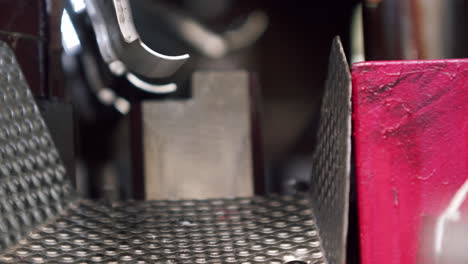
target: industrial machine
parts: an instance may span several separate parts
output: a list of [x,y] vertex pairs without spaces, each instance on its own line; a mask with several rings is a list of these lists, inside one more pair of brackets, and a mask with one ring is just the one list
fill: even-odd
[[[376,0],[281,4],[274,1],[240,2],[228,0],[173,1],[157,0],[92,0],[32,1],[20,0],[0,3],[0,263],[265,263],[278,264],[465,263],[468,258],[463,247],[468,226],[465,200],[468,193],[466,142],[468,86],[468,63],[463,46],[466,36],[455,42],[452,37],[463,28],[463,1],[404,1]],[[439,14],[438,19],[429,19],[431,14]],[[436,25],[429,31],[426,22]]]

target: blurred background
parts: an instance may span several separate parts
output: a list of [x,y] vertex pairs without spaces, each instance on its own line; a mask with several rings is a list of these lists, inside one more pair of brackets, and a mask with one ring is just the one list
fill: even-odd
[[[265,191],[286,192],[306,191],[308,187],[315,133],[323,86],[326,75],[328,55],[333,37],[340,35],[348,54],[350,54],[350,35],[353,18],[359,1],[323,1],[312,4],[308,1],[301,1],[291,4],[281,1],[242,1],[220,0],[184,1],[130,1],[135,25],[142,39],[154,50],[169,55],[190,54],[191,58],[176,74],[165,79],[150,80],[159,84],[177,82],[177,91],[163,95],[145,92],[138,89],[128,89],[129,83],[121,78],[102,78],[112,90],[133,106],[142,100],[170,100],[190,97],[190,79],[193,71],[223,71],[241,69],[248,71],[260,96],[255,102],[260,110],[259,129],[262,136],[256,139],[262,150],[262,156],[253,160],[263,165]],[[65,96],[73,103],[79,123],[77,129],[78,138],[77,151],[77,184],[82,193],[95,197],[109,196],[115,198],[132,197],[131,163],[125,162],[130,160],[129,137],[130,109],[120,109],[111,104],[101,102],[95,93],[86,70],[86,56],[99,57],[98,49],[93,41],[93,29],[85,10],[87,1],[73,0],[62,18],[61,27],[64,49],[62,58],[65,74]],[[232,44],[224,54],[216,54],[216,39],[224,36],[230,37]],[[179,25],[190,23],[197,25],[195,29],[185,30]]]

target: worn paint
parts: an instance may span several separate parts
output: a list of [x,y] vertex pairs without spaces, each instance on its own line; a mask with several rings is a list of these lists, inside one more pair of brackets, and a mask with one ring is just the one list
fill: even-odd
[[447,206],[452,196],[468,176],[468,59],[454,60],[365,62],[354,64],[352,69],[353,85],[353,119],[358,187],[360,234],[363,264],[387,263],[404,264],[421,263],[422,255],[422,236],[423,228],[431,230],[434,221]]

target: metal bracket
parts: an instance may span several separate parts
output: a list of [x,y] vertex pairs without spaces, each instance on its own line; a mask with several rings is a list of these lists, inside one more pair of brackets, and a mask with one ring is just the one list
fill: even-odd
[[340,39],[336,37],[333,41],[330,55],[328,72],[322,104],[317,144],[313,159],[313,167],[311,184],[312,188],[312,204],[319,227],[324,249],[329,263],[338,264],[344,264],[345,260],[349,203],[351,151],[351,77],[349,68]]

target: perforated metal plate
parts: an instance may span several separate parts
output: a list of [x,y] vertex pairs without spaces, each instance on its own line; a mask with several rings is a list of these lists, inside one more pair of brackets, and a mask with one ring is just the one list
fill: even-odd
[[320,231],[324,249],[329,263],[340,264],[345,262],[345,250],[348,220],[349,187],[350,181],[351,123],[351,79],[348,64],[340,41],[338,37],[334,39],[329,60],[328,74],[322,104],[317,144],[313,160],[312,185],[312,205]]
[[12,52],[4,42],[0,42],[0,177],[0,251],[13,244],[34,227],[60,212],[69,201],[72,193],[65,176],[65,170],[61,163],[48,131],[29,90]]
[[301,197],[290,197],[273,196],[265,198],[226,199],[183,201],[162,201],[128,202],[109,204],[85,201],[72,207],[55,221],[30,234],[27,239],[0,257],[2,263],[82,263],[273,263],[286,263],[292,260],[301,260],[307,263],[324,263],[324,259],[315,225],[310,211],[310,201]]
[[320,240],[310,206],[312,202],[304,197],[275,196],[231,199],[219,199],[188,201],[156,201],[112,203],[83,201],[75,199],[58,154],[10,49],[0,41],[0,258],[0,263],[201,263],[287,263],[298,260],[307,263],[326,263]]

